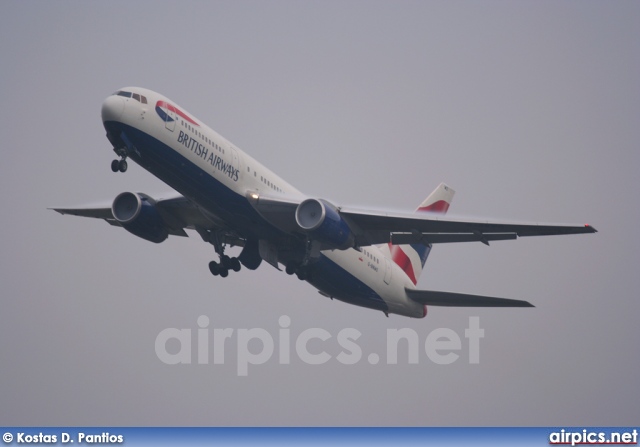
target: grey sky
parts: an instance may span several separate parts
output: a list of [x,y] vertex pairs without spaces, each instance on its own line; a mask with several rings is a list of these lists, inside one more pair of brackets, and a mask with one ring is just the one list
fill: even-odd
[[[636,2],[373,2],[224,2],[4,2],[0,18],[1,106],[0,111],[2,214],[0,345],[0,424],[14,425],[634,425],[640,414],[639,366],[640,260],[638,181],[640,130],[640,5]],[[100,120],[100,102],[115,89],[137,84],[163,93],[304,192],[343,204],[411,210],[442,180],[458,191],[450,211],[455,215],[519,221],[590,223],[600,231],[595,235],[523,239],[513,242],[436,246],[420,280],[419,287],[530,300],[536,309],[487,310],[432,308],[424,321],[383,314],[323,298],[310,287],[266,265],[222,279],[211,277],[206,266],[215,253],[195,235],[155,245],[98,221],[61,216],[45,208],[111,200],[121,191],[142,191],[156,196],[170,189],[135,164],[123,175],[110,172],[112,154]],[[332,341],[309,346],[336,355],[340,350],[334,338],[342,328],[358,328],[364,360],[350,367],[334,361],[315,367],[294,359],[290,365],[279,365],[276,357],[239,378],[231,352],[226,365],[165,365],[155,356],[154,339],[165,328],[190,328],[195,334],[198,315],[208,315],[212,328],[265,328],[276,337],[280,315],[290,316],[292,337],[308,328],[321,327],[333,335]],[[408,365],[401,352],[399,365],[371,365],[365,360],[371,351],[383,355],[387,328],[412,328],[423,340],[439,327],[451,328],[463,337],[462,357],[452,365],[435,365],[422,354],[418,365]],[[464,332],[470,316],[478,316],[485,331],[479,365],[468,365]]]

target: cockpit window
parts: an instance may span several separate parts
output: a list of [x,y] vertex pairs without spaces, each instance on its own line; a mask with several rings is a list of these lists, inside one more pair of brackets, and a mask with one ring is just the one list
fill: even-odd
[[142,95],[135,93],[124,91],[118,91],[113,94],[115,95],[121,96],[123,97],[132,98],[144,104],[148,104],[147,99],[144,95]]

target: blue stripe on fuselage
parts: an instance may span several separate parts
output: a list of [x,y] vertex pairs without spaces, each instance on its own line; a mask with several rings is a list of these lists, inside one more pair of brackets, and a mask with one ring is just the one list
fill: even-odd
[[[135,146],[136,151],[131,151],[129,157],[142,167],[191,200],[222,219],[246,237],[275,240],[282,238],[290,238],[290,236],[265,221],[243,195],[238,194],[227,187],[209,173],[193,163],[174,149],[151,136],[133,127],[117,122],[105,122],[104,127],[113,135],[125,134],[127,140]],[[389,306],[368,286],[322,254],[319,259],[310,266],[311,274],[310,284],[337,299],[356,305],[378,310],[387,311]]]
[[135,146],[136,151],[130,151],[130,158],[180,193],[239,230],[247,237],[256,238],[273,238],[283,237],[287,235],[266,222],[251,205],[245,197],[231,190],[206,171],[199,167],[172,148],[153,137],[133,127],[117,122],[104,122],[105,127],[111,134],[120,135],[122,131]]
[[319,259],[310,266],[310,278],[308,282],[318,289],[324,292],[332,297],[351,304],[372,309],[384,311],[388,311],[388,307],[384,300],[371,288],[322,254]]

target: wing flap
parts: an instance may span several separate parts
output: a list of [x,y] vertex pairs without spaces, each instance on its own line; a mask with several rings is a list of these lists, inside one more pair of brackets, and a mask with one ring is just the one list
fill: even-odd
[[[195,204],[186,198],[180,195],[175,195],[168,198],[155,200],[155,205],[163,220],[170,235],[185,237],[189,236],[184,229],[201,229],[210,230],[218,228],[211,220],[207,219]],[[101,219],[114,226],[122,226],[113,216],[110,202],[109,204],[84,206],[69,208],[49,208],[63,215],[70,215]]]
[[[338,211],[354,233],[357,246],[364,246],[391,243],[395,244],[418,243],[432,244],[436,243],[481,242],[488,245],[489,241],[512,240],[521,237],[595,233],[596,229],[589,225],[562,225],[511,223],[503,223],[475,220],[443,219],[441,214],[428,212],[414,213],[392,213],[381,211],[371,211],[338,207]],[[255,209],[267,220],[275,226],[288,233],[296,233],[300,231],[295,219],[295,212],[303,197],[264,196],[252,191],[248,191],[246,197]],[[453,190],[447,189],[452,194]]]
[[67,208],[48,208],[64,215],[72,215],[76,216],[98,218],[108,220],[114,220],[111,210],[110,206],[106,207],[89,207]]
[[518,235],[514,233],[494,234],[483,234],[479,233],[475,234],[436,234],[415,232],[417,233],[391,233],[391,241],[392,245],[411,244],[419,243],[426,244],[453,243],[462,242],[481,242],[488,245],[489,241],[508,240],[517,239]]
[[[122,226],[112,215],[111,207],[104,207],[100,208],[49,208],[63,215],[72,215],[82,217],[86,217],[102,219],[113,226],[121,227]],[[182,226],[176,220],[175,216],[162,210],[159,210],[165,222],[168,233],[175,236],[188,237]]]
[[457,293],[436,291],[423,290],[405,289],[409,298],[421,304],[435,306],[458,307],[536,307],[526,301],[520,300],[473,295]]
[[520,237],[594,233],[598,231],[590,225],[562,225],[499,223],[483,221],[442,219],[432,214],[400,214],[343,209],[339,212],[363,230],[357,237],[358,245],[371,245],[387,243],[391,241],[395,243],[406,243],[398,241],[416,240],[414,236],[422,234],[426,243],[468,242],[476,241],[485,242],[495,240],[508,240]]

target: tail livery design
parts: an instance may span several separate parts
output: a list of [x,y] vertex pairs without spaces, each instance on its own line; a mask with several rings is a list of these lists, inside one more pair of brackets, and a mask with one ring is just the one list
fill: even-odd
[[[392,260],[403,270],[415,285],[416,285],[431,249],[431,244],[426,244],[395,245],[388,243]],[[423,213],[446,214],[455,193],[455,191],[442,182],[419,206],[416,210],[416,213]]]

